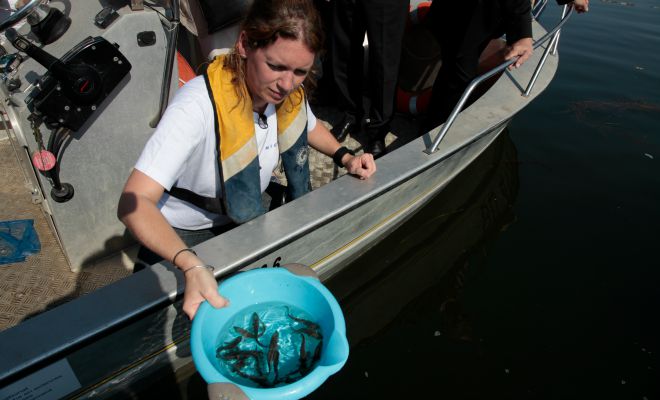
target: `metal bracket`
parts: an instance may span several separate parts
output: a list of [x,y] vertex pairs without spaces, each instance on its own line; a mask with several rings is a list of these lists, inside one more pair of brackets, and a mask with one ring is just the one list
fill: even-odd
[[282,265],[282,268],[286,269],[290,272],[296,275],[303,276],[311,277],[320,280],[319,276],[313,269],[306,265],[298,263],[293,263]]
[[43,197],[42,197],[39,189],[35,187],[28,187],[29,191],[30,191],[31,199],[32,204],[42,204],[43,200]]
[[143,0],[131,0],[131,2],[130,6],[132,11],[140,11],[144,10],[144,7]]

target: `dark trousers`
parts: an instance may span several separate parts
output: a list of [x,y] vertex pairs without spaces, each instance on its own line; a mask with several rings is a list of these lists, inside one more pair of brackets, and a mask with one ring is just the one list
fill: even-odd
[[441,47],[442,59],[442,64],[433,86],[426,120],[423,126],[425,132],[443,123],[448,117],[469,84],[477,75],[480,55],[491,39],[500,36],[504,33],[503,27],[499,24],[497,15],[500,11],[492,6],[490,1],[466,0],[455,2],[433,1],[426,23],[429,29],[434,35]]
[[314,4],[321,17],[323,25],[323,30],[325,38],[324,43],[324,51],[320,54],[321,66],[320,70],[321,74],[317,82],[317,86],[311,93],[308,89],[309,100],[314,104],[327,105],[336,105],[334,85],[332,77],[331,47],[333,27],[333,2],[325,0],[314,0]]
[[[389,129],[389,124],[393,115],[402,42],[408,11],[409,0],[334,0],[332,23],[333,34],[330,41],[330,51],[332,75],[335,86],[338,105],[348,116],[359,122],[363,117],[368,117],[367,131],[375,135],[385,135]],[[369,42],[368,55],[368,82],[364,82],[363,66],[364,62],[363,42],[365,31]],[[364,109],[363,98],[366,83],[370,104],[367,114]]]

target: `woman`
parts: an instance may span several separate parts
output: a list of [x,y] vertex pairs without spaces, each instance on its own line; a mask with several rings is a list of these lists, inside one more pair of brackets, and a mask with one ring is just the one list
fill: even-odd
[[224,307],[228,302],[217,293],[217,283],[210,268],[188,247],[207,239],[225,230],[234,223],[242,223],[265,212],[260,201],[280,157],[287,177],[289,193],[294,199],[310,191],[307,144],[332,158],[359,179],[366,179],[377,170],[371,154],[356,156],[336,141],[332,135],[315,117],[307,103],[303,83],[311,83],[310,73],[322,44],[322,28],[317,12],[309,0],[255,0],[244,22],[235,47],[227,56],[216,57],[203,76],[191,80],[176,93],[128,179],[119,202],[118,216],[143,246],[138,258],[156,262],[158,257],[170,261],[183,272],[186,280],[183,310],[192,319],[202,301],[207,300],[213,307]]

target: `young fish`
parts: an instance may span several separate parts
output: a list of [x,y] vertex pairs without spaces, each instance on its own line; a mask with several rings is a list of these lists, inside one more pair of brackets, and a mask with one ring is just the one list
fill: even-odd
[[238,350],[234,351],[229,351],[222,354],[221,358],[226,361],[230,361],[235,360],[235,364],[240,362],[244,366],[248,359],[253,358],[255,363],[255,369],[259,375],[263,375],[263,371],[261,367],[262,353],[258,351],[254,350]]
[[267,377],[264,376],[260,374],[261,375],[251,375],[246,373],[240,368],[236,368],[236,366],[231,366],[233,372],[242,377],[250,380],[263,387],[269,387],[271,386],[268,381]]
[[251,316],[251,324],[252,330],[255,334],[258,337],[264,334],[265,332],[265,325],[260,319],[257,313],[253,312]]
[[259,341],[258,336],[251,332],[247,330],[237,326],[233,326],[234,330],[243,337],[248,338],[255,339],[256,343],[263,347],[266,347],[261,343]]
[[259,337],[262,336],[265,331],[265,326],[260,320],[256,312],[252,314],[250,323],[251,331],[245,329],[237,326],[232,327],[237,333],[246,338],[251,338],[255,340],[260,346],[264,347],[266,346],[259,342]]
[[321,330],[320,325],[314,322],[301,318],[296,317],[291,314],[288,307],[286,307],[287,311],[287,316],[291,319],[295,321],[303,324],[308,328],[312,329],[316,331],[320,331]]
[[301,343],[299,359],[299,369],[304,373],[307,369],[307,354],[305,346],[306,341],[305,336],[304,334],[301,334]]
[[315,347],[314,353],[312,359],[312,364],[313,364],[320,360],[321,353],[323,342],[321,339],[317,344],[316,349]]
[[244,359],[240,359],[233,363],[232,368],[240,370],[245,367],[247,360],[247,358],[242,358]]
[[270,373],[271,369],[272,364],[272,370],[274,370],[274,381],[278,381],[279,370],[278,372],[279,366],[279,349],[278,347],[279,333],[280,332],[276,331],[271,338],[267,356],[267,361]]
[[299,329],[295,329],[294,332],[305,334],[313,338],[320,340],[322,340],[322,335],[319,329],[315,329],[314,327],[310,326],[306,326],[304,327]]
[[235,349],[241,341],[243,336],[239,336],[230,341],[225,343],[217,348],[216,355],[216,357],[220,357],[220,353],[223,351]]
[[233,360],[241,360],[249,358],[251,356],[245,351],[241,350],[237,350],[235,351],[228,351],[221,354],[221,358],[226,361]]
[[299,371],[301,370],[295,370],[285,376],[285,377],[280,381],[288,384],[296,381],[303,377],[303,374]]

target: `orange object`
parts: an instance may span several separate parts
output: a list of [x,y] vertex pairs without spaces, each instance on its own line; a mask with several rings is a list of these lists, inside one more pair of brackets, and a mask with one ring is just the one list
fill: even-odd
[[414,115],[422,114],[427,111],[432,92],[432,88],[425,89],[418,93],[409,92],[399,88],[397,90],[397,111],[404,113],[408,113]]
[[423,1],[414,5],[410,5],[410,9],[408,17],[408,26],[417,25],[423,22],[428,14],[432,1]]
[[501,39],[492,39],[489,43],[480,56],[478,73],[482,74],[498,66],[504,62],[504,53],[506,45],[505,41]]
[[196,75],[187,60],[177,51],[178,74],[179,82],[178,86],[180,87],[184,85],[188,81],[194,78]]

